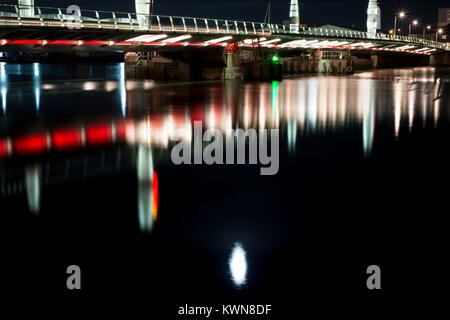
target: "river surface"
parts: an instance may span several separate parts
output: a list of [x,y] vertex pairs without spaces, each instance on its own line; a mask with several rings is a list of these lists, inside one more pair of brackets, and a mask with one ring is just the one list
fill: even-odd
[[[178,307],[186,304],[219,306],[224,303],[272,304],[273,315],[294,315],[318,303],[335,303],[345,309],[355,303],[367,305],[389,303],[399,296],[433,293],[448,268],[443,255],[448,255],[448,233],[443,222],[448,209],[450,114],[450,69],[422,68],[365,72],[343,77],[310,76],[269,83],[208,82],[167,84],[144,80],[125,80],[124,64],[61,65],[0,63],[0,194],[3,274],[2,289],[33,297],[81,297],[91,301],[101,297],[138,297],[150,316],[159,310],[167,319],[176,317]],[[274,175],[260,175],[261,164],[209,165],[175,165],[171,159],[175,132],[184,132],[184,138],[191,141],[195,121],[200,121],[204,130],[215,128],[225,133],[232,129],[279,129],[279,171]],[[377,264],[382,270],[382,294],[368,292],[366,268]],[[82,273],[82,290],[75,292],[66,289],[66,268],[73,264],[80,266]]]

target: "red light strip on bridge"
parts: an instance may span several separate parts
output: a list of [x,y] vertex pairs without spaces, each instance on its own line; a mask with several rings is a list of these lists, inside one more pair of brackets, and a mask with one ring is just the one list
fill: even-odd
[[77,46],[82,45],[105,46],[113,46],[111,45],[120,46],[183,46],[216,46],[225,47],[228,43],[223,42],[219,43],[201,42],[143,42],[121,41],[118,42],[114,41],[93,41],[71,40],[10,40],[4,39],[0,40],[2,45],[42,45],[40,46],[49,45],[66,45]]

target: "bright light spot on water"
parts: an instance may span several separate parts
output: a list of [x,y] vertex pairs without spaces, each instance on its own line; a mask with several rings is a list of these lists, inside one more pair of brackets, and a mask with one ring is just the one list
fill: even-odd
[[0,62],[0,74],[2,78],[3,81],[4,79],[4,78],[6,75],[6,63],[4,62]]
[[234,245],[229,261],[229,265],[230,271],[232,278],[234,284],[239,287],[245,284],[246,282],[247,268],[247,264],[246,253],[244,249],[240,243],[236,242]]
[[52,84],[43,84],[42,87],[42,89],[47,90],[52,90],[56,88],[56,86]]
[[121,63],[120,68],[120,96],[121,104],[122,114],[125,118],[126,114],[127,105],[126,102],[126,90],[125,71],[125,63]]
[[39,63],[33,63],[34,69],[34,75],[35,77],[39,77],[40,73],[39,68]]
[[3,112],[6,113],[7,103],[7,91],[6,87],[2,87],[1,89],[1,93],[2,103]]
[[85,82],[83,85],[83,90],[87,91],[91,91],[97,89],[97,84],[94,82]]

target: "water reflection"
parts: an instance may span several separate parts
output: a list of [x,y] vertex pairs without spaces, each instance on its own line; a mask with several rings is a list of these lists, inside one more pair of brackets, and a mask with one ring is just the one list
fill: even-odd
[[1,88],[2,104],[3,113],[6,114],[7,106],[7,95],[8,87],[7,80],[6,67],[6,63],[4,62],[0,62],[0,84]]
[[31,213],[36,215],[40,212],[41,192],[41,168],[39,164],[34,164],[25,168],[25,182],[27,198],[29,209]]
[[138,149],[137,163],[138,189],[138,210],[139,226],[142,232],[152,232],[154,224],[157,218],[158,204],[158,182],[156,172],[154,169],[152,149],[141,144]]
[[34,71],[34,80],[33,78],[34,89],[35,101],[36,109],[37,113],[39,113],[40,105],[41,83],[40,74],[40,64],[38,63],[33,63]]
[[[112,65],[108,80],[54,81],[48,78],[55,67],[41,64],[12,65],[1,62],[0,67],[0,88],[3,113],[0,126],[0,172],[12,171],[9,161],[22,156],[25,164],[19,174],[25,177],[25,186],[30,212],[37,213],[40,209],[40,194],[48,183],[42,179],[42,162],[54,161],[47,155],[64,154],[70,160],[74,152],[89,156],[108,147],[126,146],[138,155],[130,161],[136,167],[139,228],[146,233],[153,229],[158,213],[158,181],[155,168],[170,165],[170,146],[175,137],[181,137],[188,142],[192,142],[193,121],[204,121],[204,128],[216,128],[227,134],[237,128],[280,128],[280,151],[301,160],[301,148],[308,139],[326,136],[343,137],[347,141],[358,141],[357,149],[362,159],[376,156],[377,132],[387,132],[392,139],[400,140],[404,130],[409,135],[431,123],[435,129],[441,121],[448,121],[448,114],[443,112],[449,104],[447,78],[442,76],[433,68],[410,70],[361,73],[353,77],[307,77],[269,83],[222,83],[186,86],[158,85],[151,81],[125,81],[125,64]],[[55,104],[62,105],[64,114],[54,118]],[[16,120],[31,106],[33,110],[29,118]],[[13,185],[6,178],[0,184],[4,190]],[[96,73],[93,67],[87,70],[91,76]],[[96,105],[85,109],[94,100]],[[108,163],[100,162],[105,167]]]
[[246,253],[241,243],[237,242],[234,245],[228,262],[231,279],[234,285],[239,288],[246,284],[247,278],[247,260]]

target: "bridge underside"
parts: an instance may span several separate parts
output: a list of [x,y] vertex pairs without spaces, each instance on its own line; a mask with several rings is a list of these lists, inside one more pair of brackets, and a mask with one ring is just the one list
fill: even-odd
[[128,30],[100,29],[96,28],[85,28],[78,30],[71,30],[66,28],[0,26],[0,51],[9,52],[25,51],[46,52],[52,51],[56,52],[71,51],[118,51],[129,52],[148,51],[165,51],[196,50],[208,47],[224,47],[229,43],[238,43],[242,47],[258,47],[281,51],[300,49],[344,49],[368,51],[374,54],[396,53],[401,54],[415,54],[428,55],[438,53],[444,50],[429,48],[419,44],[412,44],[399,41],[379,40],[374,40],[363,38],[348,38],[310,35],[306,34],[290,35],[273,33],[269,34],[239,34],[225,35],[219,32],[197,33],[163,32],[143,32]]

